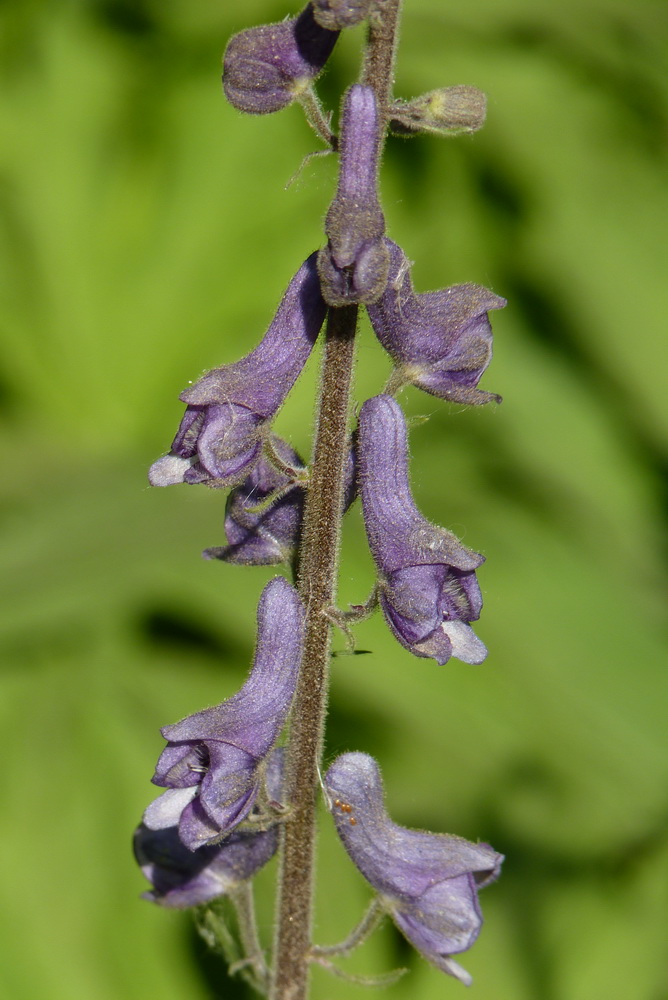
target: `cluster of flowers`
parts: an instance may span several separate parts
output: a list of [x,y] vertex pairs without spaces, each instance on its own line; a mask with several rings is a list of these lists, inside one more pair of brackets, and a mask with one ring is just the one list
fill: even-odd
[[[385,222],[377,197],[378,160],[383,126],[372,87],[356,84],[345,94],[337,146],[341,160],[338,187],[326,220],[327,245],[304,262],[290,283],[261,344],[241,361],[211,370],[180,395],[187,408],[168,455],[153,463],[148,477],[154,487],[186,482],[230,490],[224,519],[228,545],[205,550],[204,556],[244,565],[271,565],[291,561],[298,550],[308,470],[289,444],[271,433],[272,421],[298,377],[319,335],[328,308],[364,303],[378,339],[395,363],[392,389],[410,383],[441,399],[479,405],[500,398],[476,388],[491,359],[492,337],[488,313],[506,302],[480,285],[464,284],[425,294],[415,293],[405,252],[385,236]],[[253,876],[277,849],[277,825],[286,809],[282,785],[283,750],[277,745],[292,704],[302,655],[304,612],[298,592],[281,576],[268,583],[259,602],[255,661],[247,681],[235,697],[161,730],[167,742],[152,781],[167,790],[149,806],[134,839],[137,858],[153,888],[145,897],[169,907],[189,907],[217,897]],[[392,634],[412,653],[444,664],[452,656],[471,664],[481,663],[487,651],[469,624],[478,619],[483,601],[475,575],[484,558],[420,514],[410,492],[406,425],[400,405],[386,392],[364,402],[348,458],[344,509],[360,496],[368,540],[378,573],[376,596]],[[476,891],[497,877],[502,859],[489,845],[398,827],[386,814],[378,764],[364,753],[347,753],[336,759],[323,779],[329,806],[346,850],[406,938],[437,967],[468,983],[468,974],[450,957],[469,948],[482,926]],[[223,81],[226,95],[234,106],[250,113],[268,113],[302,98],[325,63],[341,30],[368,16],[371,0],[313,0],[298,17],[242,32],[228,43]],[[448,88],[396,107],[397,122],[406,131],[478,128],[481,109],[472,88]]]

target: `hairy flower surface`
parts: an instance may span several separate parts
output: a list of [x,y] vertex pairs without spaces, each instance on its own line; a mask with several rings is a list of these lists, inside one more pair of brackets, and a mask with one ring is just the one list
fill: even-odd
[[383,239],[385,221],[378,199],[376,187],[380,141],[380,123],[375,94],[372,88],[357,84],[347,90],[343,103],[339,142],[340,162],[337,192],[326,217],[325,229],[329,244],[318,254],[318,268],[321,279],[323,296],[329,305],[340,306],[356,303],[372,303],[380,296],[387,282],[388,266],[388,251]]
[[469,985],[472,978],[450,957],[471,948],[483,923],[476,891],[498,877],[503,857],[486,844],[475,844],[458,837],[407,829],[392,822],[384,807],[382,782],[379,768],[374,758],[362,753],[347,753],[337,758],[326,773],[324,781],[338,833],[350,857],[365,878],[379,893],[383,903],[398,928],[422,955],[440,969]]
[[322,26],[334,30],[341,29],[353,26],[365,19],[369,14],[374,0],[311,0],[315,19]]
[[149,805],[143,823],[153,830],[173,825],[178,811],[178,833],[182,842],[192,850],[215,840],[232,829],[248,816],[256,801],[268,757],[287,718],[296,685],[302,651],[303,629],[303,607],[295,589],[283,578],[277,577],[265,587],[258,606],[258,633],[254,665],[246,683],[236,695],[219,705],[199,712],[161,730],[168,744],[158,761],[152,782],[169,790]]
[[[185,846],[179,836],[178,829],[182,808],[190,802],[189,790],[179,790],[171,799],[172,811],[164,808],[155,820],[160,825],[151,827],[143,821],[135,832],[133,846],[136,859],[153,889],[142,894],[142,898],[170,908],[185,908],[201,904],[231,891],[241,882],[250,878],[271,859],[278,846],[278,832],[276,826],[266,829],[234,831],[219,843],[206,845],[194,851]],[[281,803],[284,755],[283,748],[276,748],[269,756],[265,778],[267,797],[273,803]]]
[[403,411],[389,395],[379,395],[365,402],[359,416],[359,485],[367,537],[379,574],[379,600],[389,626],[399,642],[416,655],[435,658],[442,665],[452,656],[471,664],[481,663],[488,651],[467,623],[479,617],[482,601],[474,570],[484,561],[484,557],[467,548],[450,532],[427,521],[416,508],[409,487],[407,437]]
[[310,3],[298,16],[276,23],[246,29],[231,38],[224,55],[223,87],[226,98],[237,109],[250,114],[265,114],[280,110],[299,98],[321,72],[338,38],[338,32],[317,24]]
[[388,239],[384,239],[391,260],[387,286],[378,301],[367,307],[376,336],[395,361],[403,378],[435,396],[465,404],[483,404],[501,398],[492,393],[480,391],[476,387],[492,356],[492,333],[487,311],[504,307],[506,301],[483,287],[475,284],[456,285],[439,291],[416,294],[413,290],[409,263],[400,247]]
[[310,353],[323,323],[326,307],[321,295],[316,267],[316,254],[312,254],[302,266],[290,283],[267,333],[256,349],[240,361],[211,370],[179,396],[188,405],[169,454],[155,462],[149,470],[149,482],[156,487],[178,483],[204,483],[221,488],[234,485],[242,480],[259,457],[272,420],[300,373]]

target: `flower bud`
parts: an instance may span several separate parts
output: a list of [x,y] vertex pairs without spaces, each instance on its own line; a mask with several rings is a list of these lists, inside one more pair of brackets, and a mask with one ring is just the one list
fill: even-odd
[[311,0],[315,19],[322,27],[332,30],[337,30],[353,26],[367,18],[374,0]]
[[299,98],[323,69],[338,37],[338,31],[329,30],[315,21],[312,7],[309,3],[298,16],[278,23],[249,28],[233,36],[228,44],[224,56],[223,87],[226,98],[238,110],[251,114],[265,114],[280,110]]
[[434,90],[418,97],[409,102],[395,101],[390,108],[390,129],[397,134],[410,135],[423,132],[454,136],[479,130],[484,125],[486,114],[486,95],[475,87],[466,84]]
[[344,98],[339,141],[340,165],[337,191],[326,218],[325,229],[329,243],[318,253],[318,265],[323,297],[329,305],[338,307],[358,303],[372,304],[380,297],[387,283],[388,251],[383,240],[385,222],[376,191],[380,140],[380,122],[375,95],[372,88],[357,84],[348,89]]

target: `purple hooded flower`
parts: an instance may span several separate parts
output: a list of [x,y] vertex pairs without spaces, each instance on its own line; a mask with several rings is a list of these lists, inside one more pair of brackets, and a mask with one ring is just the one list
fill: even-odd
[[384,807],[382,782],[379,768],[374,758],[362,753],[348,753],[336,758],[324,779],[338,833],[350,857],[365,878],[378,892],[384,905],[398,928],[421,954],[439,969],[470,985],[472,977],[450,957],[471,948],[483,923],[476,891],[498,877],[503,857],[486,844],[475,844],[458,837],[407,829],[392,822]]
[[[225,529],[229,545],[205,549],[203,554],[206,558],[244,565],[272,565],[291,560],[299,544],[306,488],[306,480],[301,484],[279,469],[264,455],[258,461],[245,481],[230,492],[226,506]],[[347,455],[344,490],[344,513],[356,498],[356,464],[352,447]],[[283,462],[298,472],[307,472],[296,452],[282,439],[272,436],[273,448]]]
[[250,28],[233,36],[227,46],[224,57],[223,85],[226,98],[237,109],[250,114],[265,114],[280,110],[299,98],[321,72],[335,45],[339,32],[326,29],[315,21],[310,3],[298,16],[277,23]]
[[[136,859],[153,889],[142,894],[142,898],[170,908],[185,908],[201,904],[233,890],[241,882],[250,878],[271,859],[278,846],[278,834],[276,825],[269,829],[234,831],[219,843],[206,845],[193,852],[180,841],[178,829],[181,813],[178,797],[172,797],[173,811],[163,810],[159,818],[160,825],[152,828],[143,821],[135,832],[133,844]],[[282,794],[283,760],[284,751],[278,747],[269,757],[265,779],[268,798],[272,801],[280,801]]]
[[290,283],[267,333],[257,348],[238,362],[213,369],[182,393],[179,398],[188,405],[169,454],[155,462],[149,470],[149,482],[155,486],[165,486],[177,483],[205,483],[218,487],[228,487],[242,480],[259,457],[272,420],[303,368],[323,323],[326,307],[321,296],[315,260],[317,254],[312,254],[302,266]]
[[483,404],[493,400],[500,401],[500,396],[475,389],[492,356],[492,333],[487,310],[505,307],[506,301],[483,287],[475,284],[456,285],[439,291],[415,294],[412,287],[409,263],[400,247],[386,238],[390,261],[389,279],[382,296],[367,309],[377,337],[396,363],[401,377],[433,395],[456,402],[468,404]]
[[323,296],[329,305],[338,307],[356,303],[371,303],[376,301],[386,287],[388,270],[388,250],[383,239],[385,222],[376,191],[381,123],[374,92],[370,87],[357,84],[347,90],[343,103],[339,144],[340,161],[338,188],[326,218],[325,229],[329,243],[318,255],[318,269],[321,279]]
[[175,812],[179,812],[178,833],[181,841],[192,850],[218,839],[245,819],[255,804],[268,757],[288,716],[297,680],[302,652],[303,628],[303,608],[296,591],[284,578],[277,577],[265,587],[258,606],[258,633],[254,665],[246,683],[236,695],[219,705],[199,712],[161,730],[168,744],[158,761],[152,781],[168,790],[150,805],[144,815],[144,824],[153,830],[173,825]]
[[485,646],[474,634],[468,623],[478,619],[483,602],[474,572],[485,558],[465,547],[451,532],[430,523],[417,510],[409,488],[406,426],[400,406],[389,395],[379,395],[365,402],[359,416],[359,481],[363,512],[368,540],[379,574],[379,601],[388,623],[398,641],[417,656],[432,657],[442,665],[452,656],[471,664],[481,663],[487,654]]

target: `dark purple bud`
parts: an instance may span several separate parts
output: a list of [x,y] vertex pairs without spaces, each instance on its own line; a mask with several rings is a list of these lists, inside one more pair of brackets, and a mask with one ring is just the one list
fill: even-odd
[[386,239],[390,257],[390,267],[388,285],[379,300],[367,308],[376,335],[397,364],[399,376],[431,394],[451,401],[468,404],[483,404],[493,400],[500,403],[500,396],[475,389],[492,356],[492,332],[487,310],[505,307],[506,301],[485,288],[474,284],[460,284],[439,291],[415,294],[412,287],[409,262],[400,247]]
[[[206,549],[203,554],[205,558],[222,560],[230,563],[248,565],[272,565],[291,560],[299,544],[306,488],[306,480],[301,484],[285,472],[276,468],[269,459],[263,456],[259,459],[246,480],[229,494],[226,510],[225,529],[229,545]],[[347,455],[344,491],[344,513],[356,499],[356,465],[352,447]],[[273,435],[272,442],[274,450],[282,461],[298,473],[305,470],[300,458],[285,441]]]
[[280,110],[299,98],[320,73],[330,55],[338,37],[338,31],[328,30],[315,21],[310,3],[298,16],[278,23],[260,26],[244,30],[231,38],[224,55],[223,85],[226,98],[238,110],[252,114],[265,114]]
[[303,607],[295,589],[280,576],[265,587],[258,606],[258,632],[254,665],[246,683],[235,696],[217,706],[199,712],[161,730],[168,744],[158,761],[152,782],[169,790],[148,806],[144,816],[144,824],[153,830],[173,825],[177,814],[180,840],[192,850],[218,839],[245,819],[255,804],[269,754],[287,718],[293,697],[301,660],[303,632]]
[[183,392],[180,397],[188,406],[169,454],[155,462],[149,470],[149,482],[156,487],[178,483],[205,483],[220,488],[231,486],[242,480],[259,457],[272,420],[303,368],[323,323],[326,307],[321,295],[316,267],[316,254],[312,254],[291,281],[265,337],[255,350],[238,362],[213,369]]
[[332,30],[337,30],[353,26],[367,18],[374,0],[311,0],[315,19],[322,27]]
[[323,296],[329,305],[338,307],[356,303],[374,303],[386,287],[388,268],[388,250],[383,240],[385,221],[377,196],[377,180],[381,125],[374,92],[371,87],[355,84],[346,93],[343,104],[339,142],[340,162],[338,188],[326,218],[325,229],[329,242],[318,254],[318,269],[321,279]]
[[483,126],[486,115],[486,95],[474,86],[460,85],[433,90],[408,102],[396,101],[390,107],[390,129],[397,134],[411,135],[421,132],[453,136],[477,131]]
[[336,758],[324,779],[338,833],[350,857],[367,881],[379,892],[382,901],[397,927],[423,956],[441,970],[470,985],[472,977],[450,957],[471,948],[483,923],[476,890],[498,878],[503,857],[486,844],[475,844],[455,836],[411,830],[394,824],[385,811],[380,771],[375,759],[363,753],[348,753]]
[[[179,838],[178,827],[181,815],[177,795],[183,797],[183,790],[177,790],[172,801],[173,810],[163,809],[151,828],[144,821],[135,832],[133,845],[136,859],[154,889],[142,894],[142,898],[172,908],[185,908],[201,904],[231,891],[241,882],[252,877],[270,860],[278,846],[277,828],[233,832],[220,843],[206,845],[194,851],[185,846]],[[267,799],[280,802],[282,797],[283,749],[275,749],[270,755],[265,779]]]
[[450,532],[427,521],[416,508],[409,486],[407,439],[404,417],[400,406],[389,395],[379,395],[365,402],[359,416],[359,485],[368,542],[379,573],[379,601],[390,629],[401,644],[417,656],[431,657],[442,665],[452,656],[471,664],[480,664],[487,654],[486,648],[467,623],[478,619],[483,603],[475,572],[485,558],[467,548]]

